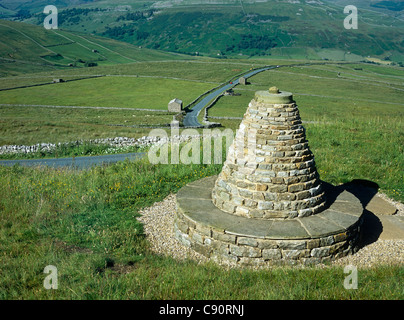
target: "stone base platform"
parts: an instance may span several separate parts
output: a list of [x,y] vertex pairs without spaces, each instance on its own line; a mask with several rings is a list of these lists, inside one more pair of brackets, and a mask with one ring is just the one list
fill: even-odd
[[361,202],[350,192],[326,184],[327,204],[325,210],[318,214],[302,218],[275,220],[268,220],[236,216],[220,210],[213,204],[211,195],[217,176],[212,176],[191,183],[182,188],[177,194],[177,212],[175,218],[175,232],[177,239],[185,245],[206,256],[218,262],[231,261],[241,265],[263,266],[276,263],[298,264],[296,263],[310,264],[323,263],[356,252],[359,240],[363,209]]

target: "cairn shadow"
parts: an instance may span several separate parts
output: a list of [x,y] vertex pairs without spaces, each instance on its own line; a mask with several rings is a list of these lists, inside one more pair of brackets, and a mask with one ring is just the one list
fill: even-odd
[[369,203],[378,192],[379,186],[377,183],[367,180],[355,179],[347,183],[338,186],[334,186],[323,181],[322,183],[326,196],[326,208],[329,208],[335,201],[342,192],[347,191],[351,193],[358,198],[362,205],[363,209],[362,217],[363,222],[361,229],[359,244],[359,249],[377,241],[383,230],[383,226],[379,218],[372,212],[366,209],[366,208]]

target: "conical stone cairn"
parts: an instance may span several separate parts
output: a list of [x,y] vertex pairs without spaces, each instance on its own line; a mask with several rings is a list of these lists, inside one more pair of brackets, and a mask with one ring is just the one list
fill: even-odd
[[309,147],[298,109],[291,93],[287,92],[280,92],[278,88],[273,87],[268,91],[258,91],[248,107],[234,141],[230,147],[224,166],[215,183],[212,193],[212,201],[217,208],[233,215],[257,219],[289,219],[305,217],[318,213],[325,209],[325,198],[323,190],[315,164],[314,157]]
[[221,173],[217,176],[206,177],[188,184],[179,190],[176,196],[177,209],[174,220],[174,230],[176,238],[184,245],[209,258],[220,263],[244,266],[266,266],[279,263],[294,263],[312,264],[327,262],[356,252],[359,247],[364,209],[359,199],[342,185],[335,187],[320,180],[316,169],[313,155],[309,148],[298,110],[291,93],[283,92],[274,87],[267,91],[258,91],[249,105],[229,151]]

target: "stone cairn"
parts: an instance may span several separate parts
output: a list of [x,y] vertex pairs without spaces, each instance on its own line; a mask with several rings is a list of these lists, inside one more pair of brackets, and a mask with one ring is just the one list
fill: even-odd
[[292,94],[287,92],[281,92],[274,86],[267,92],[258,92],[255,99],[250,103],[234,142],[229,151],[229,155],[215,184],[212,197],[214,204],[220,209],[232,214],[248,217],[267,219],[304,217],[319,212],[324,208],[325,200],[321,185],[314,161],[314,157],[308,146],[298,109],[292,98]]
[[177,193],[177,209],[174,228],[177,239],[185,245],[210,258],[220,262],[232,262],[241,265],[263,266],[277,262],[292,264],[299,262],[304,264],[321,263],[356,252],[360,238],[363,208],[361,202],[351,193],[344,189],[321,182],[315,166],[314,157],[308,146],[298,109],[291,93],[279,91],[275,86],[268,91],[258,91],[250,103],[230,148],[221,173],[217,176],[208,177],[188,184]]

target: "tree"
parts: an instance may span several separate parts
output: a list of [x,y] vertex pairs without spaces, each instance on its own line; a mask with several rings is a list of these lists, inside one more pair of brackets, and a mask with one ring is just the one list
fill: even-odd
[[92,61],[88,62],[85,63],[85,67],[94,67],[98,65],[96,62],[90,62]]
[[28,19],[32,16],[29,10],[23,9],[19,10],[16,14],[16,17],[21,20]]

